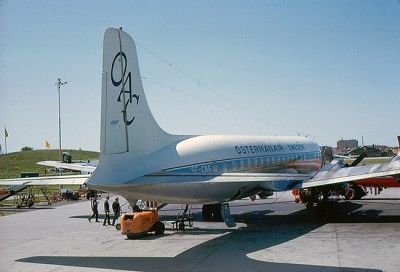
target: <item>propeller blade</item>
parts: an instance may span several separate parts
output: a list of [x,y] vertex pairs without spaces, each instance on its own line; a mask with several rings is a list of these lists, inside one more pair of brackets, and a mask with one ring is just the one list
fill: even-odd
[[332,150],[327,147],[324,147],[324,148],[322,152],[322,156],[324,157],[325,161],[329,161],[330,163],[334,158],[332,152]]
[[352,162],[351,166],[355,166],[359,164],[364,158],[368,156],[369,155],[365,152],[361,153],[357,158],[357,159]]

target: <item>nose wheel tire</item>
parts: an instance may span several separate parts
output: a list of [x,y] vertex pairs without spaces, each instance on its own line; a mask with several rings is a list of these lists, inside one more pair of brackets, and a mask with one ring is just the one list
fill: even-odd
[[164,234],[165,230],[165,224],[159,221],[156,224],[155,229],[155,233],[156,235],[160,235]]

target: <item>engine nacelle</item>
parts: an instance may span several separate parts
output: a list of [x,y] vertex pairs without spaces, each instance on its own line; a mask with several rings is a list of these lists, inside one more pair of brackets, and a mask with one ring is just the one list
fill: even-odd
[[304,203],[312,202],[316,202],[317,196],[318,195],[311,190],[302,190],[300,193],[300,200]]

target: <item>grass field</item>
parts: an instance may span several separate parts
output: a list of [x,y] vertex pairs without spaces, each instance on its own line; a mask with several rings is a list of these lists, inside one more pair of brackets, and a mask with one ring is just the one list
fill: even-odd
[[[40,161],[49,160],[58,161],[59,151],[57,150],[31,150],[29,151],[24,151],[0,155],[0,179],[6,179],[6,157],[7,155],[8,171],[8,178],[19,178],[22,172],[38,172],[41,176],[45,176],[45,166],[35,164]],[[74,161],[79,160],[85,161],[90,160],[98,160],[99,156],[98,152],[75,150],[63,150],[70,153]],[[389,157],[378,157],[374,158],[366,158],[360,163],[369,164],[374,164],[387,163],[392,159]],[[354,160],[345,160],[345,162],[351,162]]]
[[[392,159],[392,157],[367,157],[362,160],[359,165],[364,164],[380,164],[389,163]],[[355,159],[351,160],[345,160],[345,163],[350,163],[354,161]]]
[[[28,151],[23,151],[0,155],[0,179],[11,178],[19,178],[22,172],[38,172],[40,176],[45,176],[45,166],[35,164],[40,161],[50,160],[57,161],[59,156],[59,150],[30,150]],[[75,150],[62,150],[68,152],[72,155],[72,160],[75,161],[80,160],[84,161],[93,160],[98,160],[99,156],[98,152]],[[6,178],[6,159],[8,166],[8,174]]]

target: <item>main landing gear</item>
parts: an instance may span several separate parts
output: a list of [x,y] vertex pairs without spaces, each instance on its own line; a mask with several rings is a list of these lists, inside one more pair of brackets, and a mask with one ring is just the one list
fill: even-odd
[[318,219],[323,220],[332,220],[336,218],[338,213],[338,198],[334,194],[335,191],[333,191],[328,188],[315,189],[302,191],[300,195],[300,200],[305,204],[307,209],[311,209],[314,208],[314,203],[316,203],[316,214]]
[[219,204],[207,204],[203,205],[202,210],[202,215],[205,220],[211,220],[219,222],[222,222],[223,220],[221,213],[221,207],[222,207],[221,203],[217,203]]
[[230,213],[229,203],[218,203],[216,204],[207,204],[203,205],[202,210],[202,215],[205,220],[220,222],[225,222],[228,227],[232,227],[236,226],[235,222],[233,218]]

